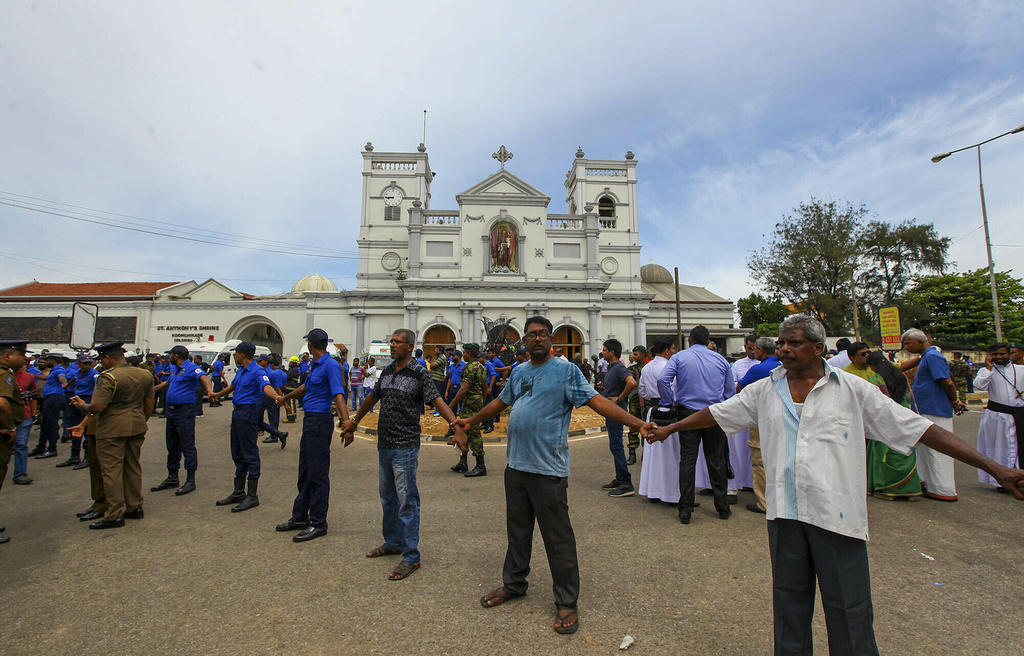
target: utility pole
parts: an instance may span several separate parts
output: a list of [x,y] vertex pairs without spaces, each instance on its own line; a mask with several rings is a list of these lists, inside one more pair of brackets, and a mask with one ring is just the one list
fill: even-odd
[[681,351],[684,347],[682,339],[682,333],[681,316],[679,292],[679,278],[678,267],[674,267],[675,295],[676,326],[677,334],[677,348]]
[[853,309],[853,321],[855,341],[861,341],[858,306],[855,284],[855,272],[853,268],[851,268],[850,282],[851,286],[851,294]]

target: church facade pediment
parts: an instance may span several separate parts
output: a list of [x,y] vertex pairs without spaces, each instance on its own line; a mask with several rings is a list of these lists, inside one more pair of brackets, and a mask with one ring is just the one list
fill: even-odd
[[510,204],[547,207],[550,202],[551,198],[542,192],[506,170],[502,169],[468,189],[456,195],[456,201],[461,205],[471,204],[473,205]]

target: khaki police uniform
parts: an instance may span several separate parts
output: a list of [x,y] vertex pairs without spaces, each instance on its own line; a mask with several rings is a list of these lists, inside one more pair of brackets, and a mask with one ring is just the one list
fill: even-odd
[[[15,428],[24,420],[25,412],[20,389],[16,381],[15,372],[6,367],[0,367],[0,396],[6,399],[10,407],[12,426],[3,428]],[[2,487],[13,451],[14,441],[14,435],[0,434],[0,489]]]
[[126,511],[133,511],[142,507],[142,475],[140,457],[148,420],[145,411],[145,401],[153,396],[153,376],[143,368],[120,366],[104,372],[97,378],[92,399],[94,405],[106,405],[104,410],[96,413],[95,451],[102,479],[106,505],[104,520],[117,520]]

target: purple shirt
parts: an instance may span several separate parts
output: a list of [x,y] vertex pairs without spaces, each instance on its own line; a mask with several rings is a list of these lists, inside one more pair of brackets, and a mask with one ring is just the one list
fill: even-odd
[[703,345],[695,344],[689,348],[675,354],[661,372],[658,382],[661,403],[665,405],[678,404],[692,410],[699,410],[729,398],[735,394],[736,384],[732,370],[724,357]]

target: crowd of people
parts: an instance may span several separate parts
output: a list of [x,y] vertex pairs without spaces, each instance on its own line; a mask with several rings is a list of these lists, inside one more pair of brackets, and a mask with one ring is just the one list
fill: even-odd
[[[443,418],[461,458],[451,469],[468,477],[487,476],[482,437],[500,416],[507,422],[507,466],[504,472],[507,542],[501,585],[479,600],[488,609],[525,595],[534,525],[539,525],[554,583],[555,632],[572,633],[579,629],[579,569],[567,495],[570,460],[568,433],[572,409],[585,405],[605,417],[614,478],[602,487],[616,499],[637,494],[629,468],[640,463],[639,493],[650,501],[674,505],[682,525],[692,523],[698,495],[711,497],[717,517],[727,521],[742,489],[753,493],[748,511],[766,515],[773,568],[776,653],[808,653],[815,580],[823,592],[830,646],[838,653],[875,653],[866,549],[866,498],[956,500],[953,459],[978,467],[980,480],[1024,500],[1024,471],[1020,471],[1024,422],[1024,366],[1019,345],[993,344],[973,385],[990,393],[975,451],[951,434],[953,416],[965,408],[947,361],[923,332],[912,328],[903,335],[903,347],[914,357],[898,364],[859,341],[825,361],[824,328],[813,316],[793,315],[782,324],[778,338],[748,336],[743,357],[731,363],[718,353],[706,327],[694,326],[682,351],[667,337],[634,347],[625,359],[620,341],[607,339],[595,365],[554,353],[551,322],[541,316],[527,318],[522,346],[513,359],[471,343],[425,357],[412,330],[396,330],[390,340],[391,363],[378,370],[372,358],[363,364],[328,354],[329,335],[319,328],[304,336],[308,353],[284,360],[245,341],[233,348],[234,376],[227,381],[225,358],[206,364],[179,345],[161,356],[126,357],[122,342],[105,343],[72,361],[59,351],[26,358],[26,341],[0,341],[0,486],[14,453],[13,483],[29,485],[28,457],[56,458],[60,442],[69,442],[69,458],[56,466],[89,469],[92,504],[77,516],[95,530],[118,528],[143,516],[141,446],[152,414],[166,417],[167,478],[150,490],[186,495],[197,490],[196,419],[203,407],[231,398],[230,452],[235,468],[230,494],[215,503],[240,513],[259,506],[259,432],[286,449],[288,433],[279,429],[280,407],[292,423],[303,408],[296,493],[290,518],[275,527],[301,543],[328,534],[330,448],[338,421],[342,446],[350,445],[362,419],[377,407],[378,476],[384,541],[366,557],[402,556],[387,578],[401,581],[420,569],[418,463],[424,409]],[[28,437],[37,422],[40,435],[34,451],[28,452]]]

